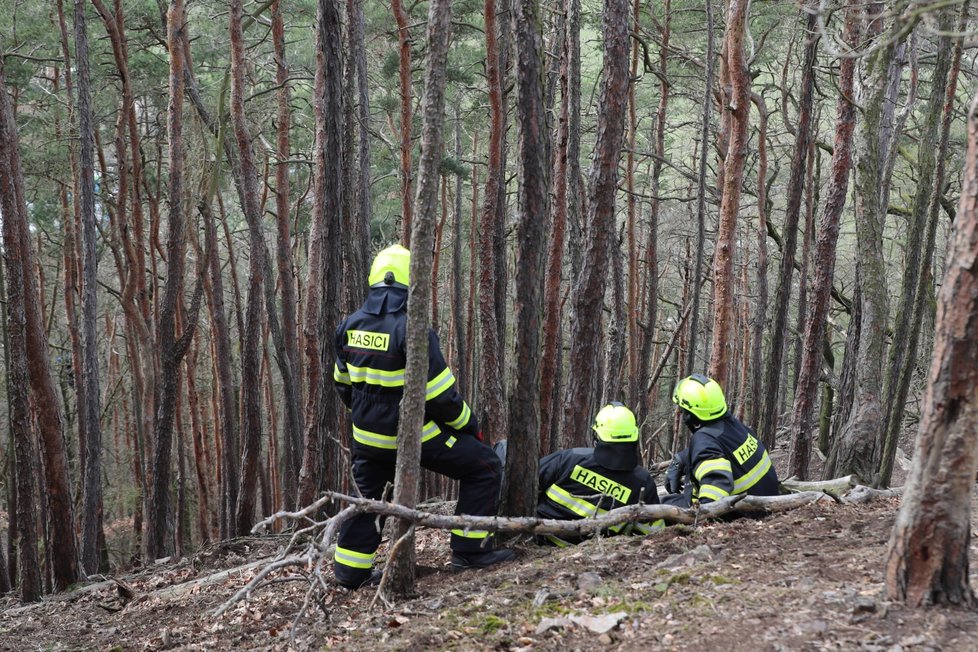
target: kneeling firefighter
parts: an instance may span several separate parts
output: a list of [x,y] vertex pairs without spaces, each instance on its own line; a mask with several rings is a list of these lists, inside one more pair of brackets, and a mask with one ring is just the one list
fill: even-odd
[[[716,381],[701,374],[694,374],[678,382],[673,395],[673,401],[679,408],[683,422],[692,433],[689,446],[675,455],[667,471],[665,488],[670,493],[662,498],[663,503],[688,507],[693,503],[705,504],[735,494],[766,496],[779,494],[779,481],[767,451],[754,432],[735,417],[728,409],[722,389]],[[684,487],[684,475],[689,483]]]
[[[647,470],[639,465],[638,448],[638,429],[634,413],[621,403],[614,402],[598,411],[593,426],[595,448],[576,448],[557,451],[541,459],[539,466],[539,490],[537,517],[570,520],[595,517],[615,508],[638,503],[659,504],[655,482]],[[603,535],[632,534],[646,534],[665,526],[661,519],[651,523],[625,523],[606,529]],[[581,542],[580,537],[564,538],[546,534],[545,541],[561,547]]]
[[[406,361],[406,329],[410,252],[396,244],[378,253],[369,274],[370,293],[362,307],[339,324],[335,338],[336,361],[333,375],[335,386],[350,412],[353,433],[352,456],[353,475],[359,491],[365,498],[382,499],[385,488],[394,481],[400,404],[403,395]],[[443,358],[436,333],[429,331],[429,363],[420,466],[460,481],[456,514],[495,515],[502,470],[500,460],[483,441],[476,417],[457,390],[456,379]],[[380,541],[384,518],[366,512],[342,523],[334,556],[334,573],[338,584],[353,589],[379,581],[380,573],[372,568]],[[492,535],[487,531],[453,530],[451,535],[452,563],[453,568],[484,568],[516,557],[512,550],[494,548]]]

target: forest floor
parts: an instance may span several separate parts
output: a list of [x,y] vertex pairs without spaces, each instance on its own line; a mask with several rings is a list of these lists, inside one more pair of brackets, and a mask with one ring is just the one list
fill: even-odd
[[[306,579],[288,572],[218,618],[212,614],[273,557],[283,538],[244,539],[212,547],[178,563],[158,565],[120,578],[135,592],[123,601],[115,582],[103,582],[26,606],[9,597],[0,600],[0,649],[5,650],[554,650],[872,650],[897,652],[978,649],[978,612],[951,608],[912,610],[886,600],[883,582],[885,550],[898,505],[894,498],[857,506],[821,502],[777,515],[670,527],[652,536],[593,540],[571,549],[543,548],[527,542],[516,544],[518,559],[488,570],[454,573],[450,570],[447,532],[421,529],[417,536],[418,568],[417,595],[388,607],[369,589],[352,592],[330,586],[323,601],[296,624],[294,643],[289,635],[309,585]],[[231,569],[222,579],[202,586],[194,581]],[[978,537],[973,537],[971,569],[977,568]],[[378,559],[384,559],[390,543],[385,540]]]

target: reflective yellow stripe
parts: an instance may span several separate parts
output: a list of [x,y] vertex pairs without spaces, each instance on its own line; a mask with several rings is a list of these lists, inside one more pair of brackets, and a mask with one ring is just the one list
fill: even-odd
[[589,469],[576,465],[572,471],[569,478],[597,492],[611,497],[623,504],[627,504],[631,494],[631,489]]
[[337,563],[355,568],[364,569],[370,569],[372,566],[377,553],[368,554],[336,546],[334,554],[334,559]]
[[[360,443],[372,447],[390,450],[396,450],[397,446],[396,436],[391,436],[373,432],[360,428],[354,424],[353,427],[353,435],[355,440]],[[422,443],[426,442],[441,433],[439,426],[433,421],[429,421],[424,425],[421,438]]]
[[771,467],[772,463],[766,450],[757,465],[750,471],[746,474],[742,476],[734,482],[734,494],[744,493],[760,481]]
[[728,492],[720,488],[713,485],[703,485],[699,487],[698,498],[701,499],[719,500],[724,497],[729,496]]
[[698,464],[694,472],[696,480],[701,480],[704,476],[713,471],[726,471],[728,474],[733,472],[730,461],[725,458],[715,458],[706,460]]
[[447,422],[447,426],[454,429],[459,430],[465,427],[469,422],[471,415],[471,411],[468,405],[463,400],[463,408],[459,416],[454,421]]
[[426,391],[426,400],[431,400],[435,398],[451,387],[455,382],[455,378],[450,369],[447,367],[434,378],[428,381]]
[[470,530],[454,529],[450,531],[453,535],[469,539],[486,539],[489,535],[489,531]]
[[654,532],[665,528],[665,523],[663,519],[660,519],[650,524],[637,522],[634,525],[634,530],[642,534],[648,535]]
[[595,505],[571,494],[559,486],[555,484],[549,487],[546,496],[557,503],[565,507],[574,513],[584,518],[590,518],[606,512]]
[[345,384],[351,384],[351,379],[349,373],[341,371],[337,363],[334,363],[334,368],[333,375],[334,381]]
[[456,442],[456,437],[452,436],[447,439],[445,443],[447,448],[452,448]]
[[350,378],[352,382],[358,382],[385,387],[403,387],[405,369],[391,371],[376,369],[368,367],[358,367],[351,364],[347,364]]
[[554,535],[546,535],[546,540],[558,547],[563,548],[570,547],[572,544]]

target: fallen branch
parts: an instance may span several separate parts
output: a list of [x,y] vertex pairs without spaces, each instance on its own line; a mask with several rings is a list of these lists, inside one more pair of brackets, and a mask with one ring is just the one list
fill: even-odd
[[854,475],[849,475],[842,477],[828,480],[818,481],[800,481],[792,478],[782,481],[781,486],[783,490],[792,493],[815,491],[823,492],[832,496],[838,499],[844,494],[859,484],[858,478]]

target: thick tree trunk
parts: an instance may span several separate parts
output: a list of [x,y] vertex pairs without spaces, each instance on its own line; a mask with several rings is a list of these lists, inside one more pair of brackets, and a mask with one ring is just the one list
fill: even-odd
[[23,257],[25,253],[18,222],[26,219],[26,208],[20,188],[22,175],[16,125],[6,86],[3,60],[0,56],[0,210],[3,214],[2,227],[4,261],[8,272],[6,280],[6,325],[9,360],[7,385],[9,418],[16,472],[16,508],[11,521],[16,520],[16,527],[9,528],[8,535],[17,536],[17,549],[19,595],[24,602],[40,601],[42,588],[38,551],[37,524],[38,505],[35,490],[36,469],[34,439],[30,421],[26,301]]
[[723,187],[714,266],[714,317],[712,333],[713,341],[708,373],[723,386],[727,385],[735,327],[733,320],[734,287],[735,281],[733,267],[736,245],[736,230],[749,137],[748,133],[750,104],[750,79],[744,52],[744,38],[749,2],[745,0],[729,0],[727,11],[727,24],[725,38],[726,57],[731,85],[731,90],[726,109],[730,114],[730,139],[723,165]]
[[511,515],[529,515],[535,511],[537,500],[537,471],[540,441],[540,345],[546,233],[546,221],[549,214],[547,142],[549,136],[543,98],[543,49],[538,0],[529,0],[517,3],[514,16],[514,30],[516,46],[517,116],[520,129],[518,174],[519,210],[517,233],[514,324],[518,324],[515,334],[515,348],[510,371],[513,383],[509,404],[509,423],[522,426],[508,433],[510,442],[507,454],[506,485],[503,498],[503,513]]
[[806,175],[806,166],[812,127],[812,107],[814,88],[814,69],[818,44],[817,15],[810,1],[802,13],[807,16],[805,28],[807,37],[804,54],[797,122],[795,128],[795,137],[788,182],[785,218],[778,285],[772,310],[771,347],[766,369],[763,395],[764,401],[760,419],[756,426],[766,447],[773,447],[778,424],[777,406],[779,399],[785,344],[788,339],[788,315],[796,253],[798,225]]
[[[855,126],[856,112],[852,102],[854,82],[855,59],[843,58],[840,63],[839,90],[836,111],[836,126],[829,182],[817,236],[813,263],[814,275],[804,339],[804,347],[792,411],[791,430],[793,434],[790,457],[790,474],[802,479],[806,478],[811,452],[811,438],[816,418],[816,398],[822,359],[830,297],[834,274],[841,216],[847,197],[852,159],[852,137]],[[855,45],[858,41],[860,32],[860,18],[855,0],[849,0],[845,17],[844,42]]]
[[618,178],[618,160],[621,152],[627,99],[629,35],[629,0],[608,0],[603,11],[604,65],[601,76],[598,115],[598,129],[588,184],[589,208],[588,212],[589,234],[584,264],[574,286],[571,319],[571,348],[568,361],[569,371],[567,390],[565,394],[562,427],[566,437],[585,430],[592,417],[597,399],[595,384],[598,376],[596,351],[601,350],[602,310],[610,251],[614,243],[615,203]]
[[887,596],[914,606],[934,604],[973,605],[976,599],[969,583],[969,553],[971,533],[971,493],[978,464],[974,425],[978,412],[974,388],[978,382],[978,368],[972,363],[978,355],[978,277],[974,263],[978,250],[978,95],[969,109],[968,146],[961,200],[955,224],[955,236],[939,298],[934,349],[913,466],[906,482],[902,505],[890,539],[886,569]]
[[[415,203],[418,210],[411,239],[414,244],[410,273],[412,280],[409,291],[406,342],[407,355],[404,394],[401,406],[397,437],[397,461],[394,488],[394,502],[412,509],[417,504],[420,469],[420,436],[425,416],[425,388],[428,377],[428,335],[430,327],[429,311],[431,286],[428,281],[431,277],[439,170],[442,153],[447,53],[450,39],[451,0],[433,0],[429,6],[427,34],[428,52],[422,108],[422,129],[417,194]],[[414,592],[414,567],[413,522],[399,519],[396,532],[398,543],[404,536],[408,538],[391,561],[394,574],[392,589],[398,595],[408,595]]]

